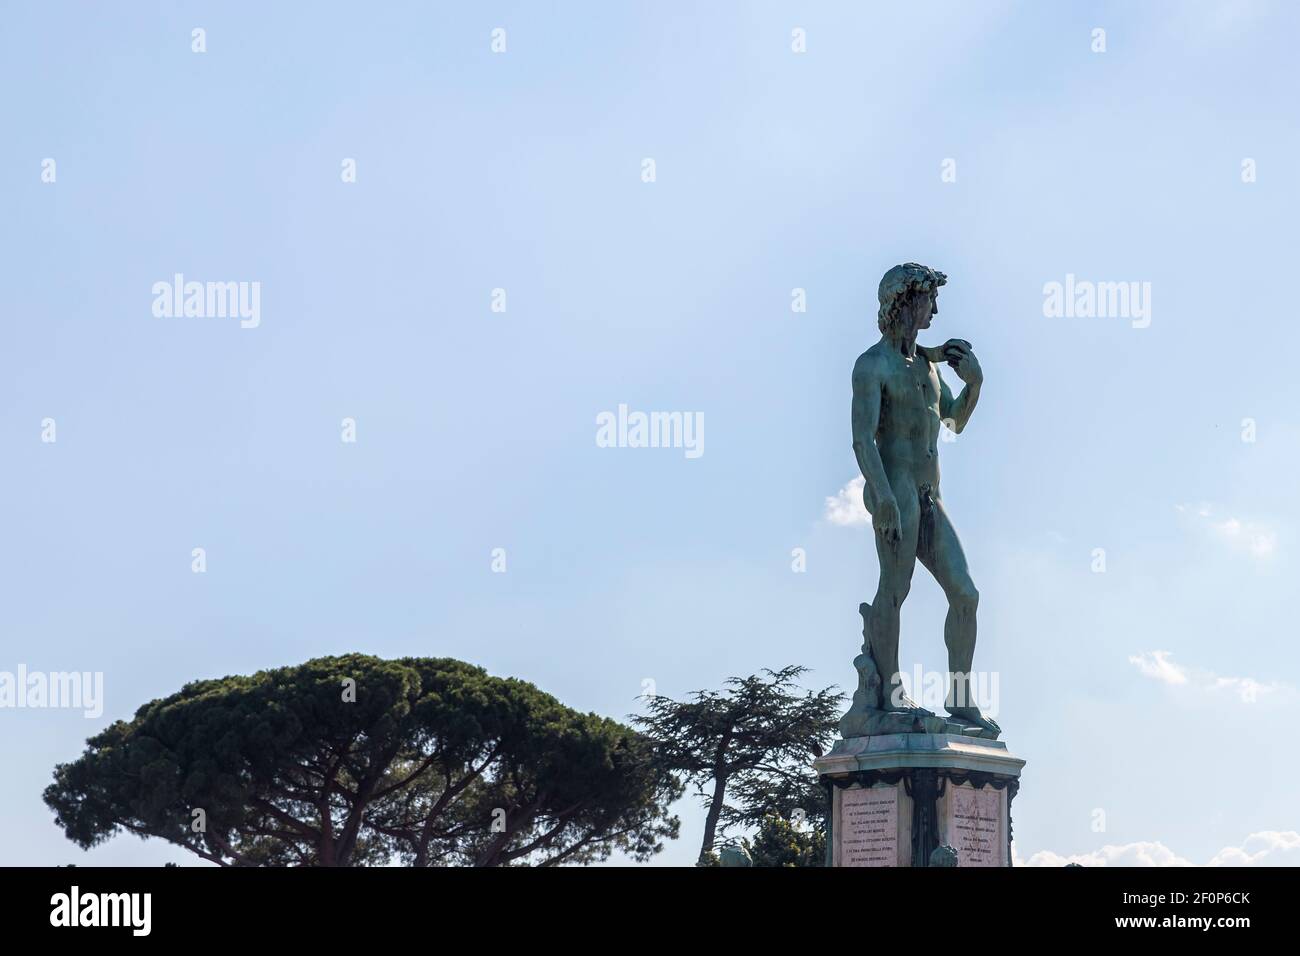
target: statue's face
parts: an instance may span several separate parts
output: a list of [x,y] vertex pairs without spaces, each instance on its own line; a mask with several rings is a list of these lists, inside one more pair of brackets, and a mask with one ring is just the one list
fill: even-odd
[[930,327],[933,316],[938,314],[937,301],[937,289],[928,291],[914,291],[909,294],[903,313],[908,328],[915,333]]

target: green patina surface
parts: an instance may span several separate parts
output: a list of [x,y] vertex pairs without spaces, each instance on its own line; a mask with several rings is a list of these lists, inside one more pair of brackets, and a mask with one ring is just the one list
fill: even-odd
[[[915,262],[888,269],[881,281],[878,295],[880,340],[859,357],[853,369],[852,429],[854,450],[864,481],[863,503],[871,516],[881,575],[873,602],[861,605],[864,622],[864,645],[854,663],[860,677],[851,708],[840,723],[843,737],[905,732],[954,733],[996,738],[1001,728],[981,711],[965,690],[973,665],[978,595],[959,539],[942,501],[937,447],[941,429],[963,432],[978,402],[984,374],[969,342],[953,338],[938,347],[918,347],[916,339],[938,316],[938,290],[948,280],[944,274]],[[920,707],[903,693],[899,664],[900,609],[910,589],[913,572],[918,561],[935,577],[950,604],[943,632],[950,660],[946,719]],[[965,386],[955,397],[937,368],[946,362]]]

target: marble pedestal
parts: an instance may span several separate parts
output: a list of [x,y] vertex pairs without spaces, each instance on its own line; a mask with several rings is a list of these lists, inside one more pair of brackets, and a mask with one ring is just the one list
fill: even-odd
[[927,866],[933,849],[945,844],[956,848],[959,866],[1011,866],[1011,806],[1025,761],[1012,755],[1002,741],[948,734],[907,733],[838,739],[831,751],[812,763],[830,799],[827,866]]

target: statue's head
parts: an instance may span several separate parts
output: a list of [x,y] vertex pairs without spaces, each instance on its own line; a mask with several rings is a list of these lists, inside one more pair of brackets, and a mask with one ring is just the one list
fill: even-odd
[[881,333],[887,335],[905,333],[929,328],[932,316],[938,314],[937,303],[938,288],[946,283],[947,278],[944,273],[916,263],[904,263],[887,270],[880,283],[878,293],[879,304],[878,323]]

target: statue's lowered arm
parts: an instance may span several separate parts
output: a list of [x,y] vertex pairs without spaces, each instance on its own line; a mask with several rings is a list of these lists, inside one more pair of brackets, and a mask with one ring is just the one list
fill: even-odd
[[854,369],[853,379],[852,424],[853,448],[861,472],[866,483],[867,501],[874,512],[881,501],[895,500],[874,438],[879,425],[881,405],[881,381],[860,365]]

